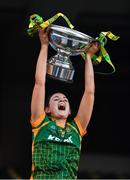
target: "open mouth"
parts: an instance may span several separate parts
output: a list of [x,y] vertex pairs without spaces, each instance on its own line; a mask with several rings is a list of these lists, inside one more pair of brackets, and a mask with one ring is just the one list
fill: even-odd
[[64,111],[65,110],[65,106],[63,105],[59,105],[58,108],[58,110],[60,110]]

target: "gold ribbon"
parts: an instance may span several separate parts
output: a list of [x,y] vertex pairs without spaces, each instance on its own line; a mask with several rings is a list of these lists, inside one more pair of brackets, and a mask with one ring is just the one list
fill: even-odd
[[30,16],[30,20],[29,27],[27,31],[28,35],[33,36],[33,34],[39,30],[40,29],[44,29],[46,28],[60,17],[60,16],[63,17],[63,18],[67,23],[70,28],[73,29],[74,27],[69,20],[65,15],[61,13],[58,13],[49,19],[45,21],[43,21],[43,18],[37,14],[34,14]]

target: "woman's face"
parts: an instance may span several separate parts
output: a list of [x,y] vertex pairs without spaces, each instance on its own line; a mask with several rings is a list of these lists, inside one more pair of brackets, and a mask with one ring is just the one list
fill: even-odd
[[45,108],[46,113],[48,113],[52,116],[51,117],[59,119],[66,119],[70,113],[70,106],[68,100],[64,94],[60,93],[56,93],[52,95],[49,102],[49,106]]

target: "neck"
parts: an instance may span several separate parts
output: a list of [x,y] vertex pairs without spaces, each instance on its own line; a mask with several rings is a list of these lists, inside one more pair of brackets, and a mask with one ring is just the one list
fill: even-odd
[[58,119],[52,118],[52,121],[53,119],[56,123],[56,125],[57,125],[64,128],[66,123],[66,119]]

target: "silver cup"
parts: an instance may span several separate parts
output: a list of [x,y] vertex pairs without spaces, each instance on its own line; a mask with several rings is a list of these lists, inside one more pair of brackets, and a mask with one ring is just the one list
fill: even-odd
[[74,70],[72,63],[70,60],[70,56],[73,56],[80,55],[82,51],[83,52],[88,48],[89,48],[92,42],[96,40],[95,39],[85,34],[75,30],[68,28],[60,26],[54,25],[50,25],[47,30],[48,30],[49,34],[49,42],[52,48],[57,51],[57,54],[50,58],[47,63],[47,74],[52,78],[67,82],[73,82]]

